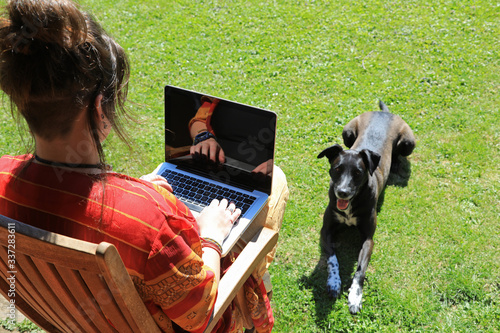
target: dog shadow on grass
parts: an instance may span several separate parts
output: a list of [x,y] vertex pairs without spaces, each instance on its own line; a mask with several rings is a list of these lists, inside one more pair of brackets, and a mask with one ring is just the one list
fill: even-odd
[[[300,280],[301,286],[305,289],[312,289],[315,304],[316,320],[318,327],[324,326],[331,311],[334,305],[338,301],[344,303],[347,310],[347,296],[357,264],[359,252],[361,250],[362,242],[358,229],[355,227],[342,226],[338,231],[334,237],[335,250],[339,263],[341,283],[341,295],[337,300],[330,297],[326,289],[327,271],[326,257],[322,252],[318,262],[312,273],[308,276],[302,276]],[[387,186],[391,186],[406,187],[408,183],[411,173],[411,164],[406,158],[400,156],[393,165],[387,182]],[[381,210],[384,199],[384,190],[379,197],[377,211]]]

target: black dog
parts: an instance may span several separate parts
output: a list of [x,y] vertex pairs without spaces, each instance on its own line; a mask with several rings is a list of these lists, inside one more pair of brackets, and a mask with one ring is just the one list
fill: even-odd
[[327,287],[329,294],[333,297],[339,297],[341,286],[338,263],[333,242],[333,236],[340,224],[345,224],[349,226],[357,226],[364,241],[358,258],[358,264],[349,293],[348,299],[349,309],[352,314],[358,313],[362,305],[362,290],[367,267],[373,250],[373,236],[376,228],[377,210],[377,201],[384,188],[390,172],[392,161],[397,159],[398,155],[409,156],[415,147],[415,138],[411,129],[399,116],[391,114],[385,104],[380,101],[379,105],[382,112],[367,112],[353,119],[344,127],[342,135],[345,145],[351,150],[344,150],[338,143],[324,150],[319,154],[317,158],[327,157],[331,165],[329,173],[331,177],[329,193],[330,202],[324,213],[323,226],[321,232],[321,245],[327,257],[328,276]]

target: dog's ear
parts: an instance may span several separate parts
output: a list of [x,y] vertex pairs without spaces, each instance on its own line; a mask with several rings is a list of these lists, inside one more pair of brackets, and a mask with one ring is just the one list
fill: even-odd
[[343,150],[343,148],[338,144],[336,144],[323,150],[317,157],[317,158],[321,158],[325,156],[327,157],[330,162],[330,163],[337,158],[337,157]]
[[371,175],[373,175],[374,170],[375,171],[379,164],[381,156],[379,154],[367,149],[360,150],[360,154],[364,163],[370,174]]

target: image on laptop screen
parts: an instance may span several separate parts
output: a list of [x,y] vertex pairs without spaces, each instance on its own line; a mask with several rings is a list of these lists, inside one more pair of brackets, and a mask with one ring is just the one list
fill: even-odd
[[[273,112],[179,88],[168,85],[165,89],[165,161],[177,165],[180,169],[185,168],[199,173],[214,180],[243,187],[250,187],[259,191],[269,194],[271,190],[276,126],[276,114]],[[225,163],[216,163],[191,156],[190,151],[193,141],[189,131],[189,123],[206,99],[214,100],[218,102],[211,117],[210,124],[218,142],[226,155]]]

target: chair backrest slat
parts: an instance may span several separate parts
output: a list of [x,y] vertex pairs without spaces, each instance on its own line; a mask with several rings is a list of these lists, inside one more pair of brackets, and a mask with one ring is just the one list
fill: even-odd
[[68,297],[72,298],[76,307],[81,314],[81,318],[77,320],[79,322],[84,321],[95,328],[84,331],[85,332],[112,332],[116,331],[110,328],[109,329],[106,317],[100,312],[96,311],[97,305],[90,290],[81,276],[80,272],[62,267],[57,267],[58,273],[65,285],[68,286],[69,293]]
[[129,324],[124,318],[122,313],[117,304],[115,300],[109,291],[107,284],[98,276],[92,274],[88,274],[85,272],[81,272],[82,278],[85,282],[93,296],[93,298],[97,303],[96,305],[105,313],[108,320],[116,327],[122,327],[120,332],[127,333],[133,333],[130,328]]
[[[48,287],[54,295],[56,297],[60,300],[60,304],[62,307],[61,312],[67,312],[67,325],[72,326],[74,331],[89,332],[97,332],[98,330],[91,320],[87,319],[85,313],[81,308],[77,299],[74,298],[70,290],[72,285],[68,285],[61,276],[59,272],[54,265],[33,257],[34,262],[41,274],[48,283]],[[65,268],[61,268],[61,270],[72,271],[69,269]],[[109,332],[113,332],[110,329]]]
[[4,264],[9,267],[5,274],[12,274],[9,276],[5,276],[11,278],[14,284],[14,289],[11,285],[9,288],[15,290],[15,299],[16,309],[19,302],[19,298],[21,298],[34,309],[39,310],[41,315],[45,318],[57,318],[59,321],[54,321],[53,324],[60,330],[63,328],[57,324],[61,319],[49,305],[47,301],[29,279],[27,278],[32,271],[30,264],[31,259],[16,251],[16,264],[14,273],[8,273],[13,270],[6,264],[8,263],[5,259],[8,252],[6,247],[2,246],[0,255]]
[[32,295],[38,295],[34,297],[38,305],[46,309],[51,318],[56,322],[71,322],[71,316],[62,303],[59,297],[60,295],[55,294],[51,287],[57,282],[48,279],[47,281],[38,268],[32,258],[22,255],[17,259],[18,267],[23,267],[23,275],[17,274],[15,278],[23,276],[19,281],[29,286],[29,290],[28,287],[26,291]]
[[[29,317],[33,322],[38,323],[44,323],[43,329],[47,332],[61,332],[61,327],[53,325],[53,324],[45,320],[46,315],[47,314],[43,311],[39,313],[32,311]],[[16,297],[15,304],[16,304],[16,308],[23,309],[33,308],[31,304],[22,297]],[[0,292],[6,299],[10,299],[7,292],[9,290],[10,286],[3,277],[0,280]],[[16,287],[16,291],[21,294],[26,294],[23,288]],[[41,327],[43,325],[37,324]]]

